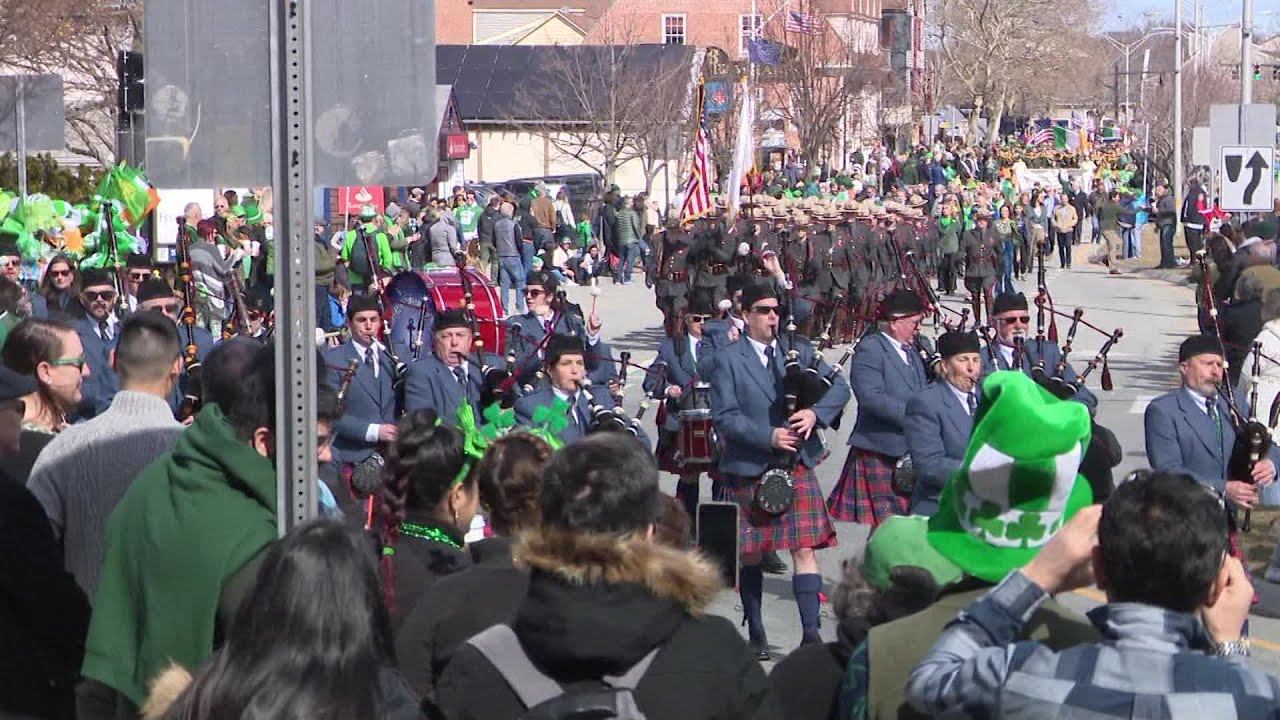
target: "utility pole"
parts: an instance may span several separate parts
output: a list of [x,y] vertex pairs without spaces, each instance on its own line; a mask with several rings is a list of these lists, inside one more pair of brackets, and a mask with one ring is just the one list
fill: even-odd
[[1241,31],[1240,35],[1241,39],[1241,69],[1240,73],[1241,83],[1241,104],[1250,104],[1252,100],[1252,88],[1253,76],[1251,60],[1253,0],[1243,0],[1242,8]]
[[1182,76],[1183,66],[1183,0],[1175,0],[1175,52],[1174,75],[1174,136],[1173,140],[1174,158],[1173,178],[1175,199],[1175,205],[1180,223],[1183,189],[1183,145],[1182,141],[1183,125],[1182,117],[1183,103],[1183,80]]

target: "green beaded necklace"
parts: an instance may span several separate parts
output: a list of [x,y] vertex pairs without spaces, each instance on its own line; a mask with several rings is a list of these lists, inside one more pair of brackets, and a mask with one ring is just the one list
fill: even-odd
[[400,534],[419,539],[435,541],[449,546],[456,549],[462,549],[462,545],[458,543],[444,531],[437,528],[425,526],[405,521],[400,524]]

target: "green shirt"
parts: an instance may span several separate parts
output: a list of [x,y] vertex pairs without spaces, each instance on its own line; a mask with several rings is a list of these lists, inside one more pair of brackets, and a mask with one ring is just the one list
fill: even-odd
[[476,232],[481,212],[480,207],[475,204],[464,204],[457,207],[454,212],[463,233],[468,234]]
[[[372,235],[375,241],[377,254],[377,258],[369,257],[371,263],[376,262],[382,269],[387,270],[397,267],[394,255],[391,249],[389,239],[385,232],[379,231],[374,223],[367,223],[364,227],[366,234]],[[340,255],[340,259],[349,264],[352,256],[352,252],[358,237],[357,231],[353,229],[346,232],[345,240]],[[371,278],[366,278],[354,272],[349,272],[350,282],[353,286],[362,285],[367,285]]]

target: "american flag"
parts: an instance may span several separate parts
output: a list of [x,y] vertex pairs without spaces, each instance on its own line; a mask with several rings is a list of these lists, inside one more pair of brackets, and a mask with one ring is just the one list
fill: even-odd
[[1054,142],[1054,134],[1051,128],[1041,128],[1034,131],[1028,130],[1027,145],[1032,146]]
[[818,17],[812,14],[794,11],[788,11],[785,27],[785,32],[793,32],[805,34],[821,34],[822,30],[821,22]]
[[680,213],[681,221],[687,221],[705,214],[710,208],[710,199],[709,195],[710,181],[708,174],[707,160],[710,154],[708,134],[703,109],[703,97],[704,89],[700,86],[698,90],[696,110],[699,121],[694,148],[693,168],[685,189],[685,194]]
[[1069,129],[1082,130],[1087,132],[1091,132],[1095,129],[1092,117],[1086,112],[1076,111],[1072,110],[1071,115]]

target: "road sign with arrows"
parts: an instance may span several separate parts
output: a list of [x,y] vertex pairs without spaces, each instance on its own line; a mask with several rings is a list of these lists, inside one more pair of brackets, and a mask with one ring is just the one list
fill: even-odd
[[1268,212],[1273,209],[1275,152],[1272,146],[1222,146],[1221,151],[1221,177],[1220,208],[1230,212]]

